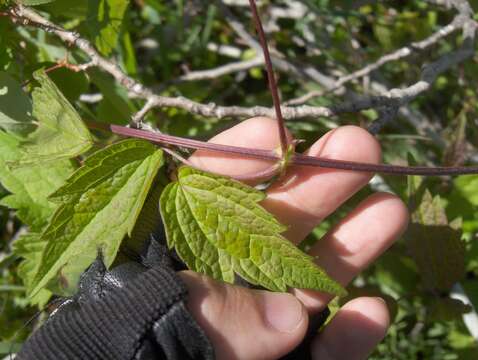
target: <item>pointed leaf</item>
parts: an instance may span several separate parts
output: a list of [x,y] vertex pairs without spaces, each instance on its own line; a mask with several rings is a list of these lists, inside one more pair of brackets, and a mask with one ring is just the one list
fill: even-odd
[[22,155],[20,148],[20,140],[6,133],[0,131],[0,182],[11,194],[1,199],[0,204],[17,210],[16,214],[19,219],[30,227],[31,231],[38,231],[45,225],[55,209],[56,205],[48,200],[48,196],[63,184],[66,179],[75,169],[70,160],[63,160],[43,165],[35,165],[13,169],[8,167],[7,163],[18,160]]
[[178,182],[171,183],[166,187],[160,199],[162,216],[166,231],[169,247],[174,247],[179,255],[191,269],[208,274],[217,279],[233,283],[235,273],[252,283],[261,285],[273,291],[286,291],[288,287],[306,288],[324,291],[335,294],[344,294],[344,289],[315,264],[312,257],[305,254],[279,234],[286,228],[258,204],[266,195],[241,183],[224,177],[207,173],[187,167],[179,168]]
[[52,81],[47,76],[44,71],[39,71],[34,74],[34,78],[40,83],[41,87],[37,88],[33,91],[33,116],[39,121],[39,127],[30,136],[22,148],[24,154],[22,158],[12,164],[14,166],[20,166],[56,161],[60,159],[71,158],[81,154],[88,150],[92,145],[93,141],[91,135],[78,114]]
[[60,205],[41,237],[47,244],[35,277],[33,294],[47,285],[67,265],[85,269],[97,255],[97,251],[101,248],[107,267],[113,262],[120,244],[125,235],[130,235],[157,172],[163,162],[162,152],[150,143],[139,140],[125,140],[98,151],[87,159],[82,167],[75,172],[60,189],[50,197]]

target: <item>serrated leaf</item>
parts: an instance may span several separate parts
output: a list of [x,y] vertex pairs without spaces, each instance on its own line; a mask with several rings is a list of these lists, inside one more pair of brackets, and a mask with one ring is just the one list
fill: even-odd
[[125,140],[98,151],[85,160],[84,165],[73,174],[60,189],[58,189],[50,198],[60,204],[47,227],[42,234],[42,240],[47,242],[41,261],[36,272],[33,294],[46,286],[67,265],[86,268],[97,255],[97,251],[101,249],[107,267],[113,262],[120,244],[125,235],[130,235],[157,172],[163,162],[162,152],[150,143],[139,140]]
[[71,158],[81,154],[88,150],[93,145],[93,140],[91,135],[78,114],[52,81],[48,77],[43,70],[34,73],[34,78],[40,83],[41,87],[36,88],[33,92],[33,116],[38,120],[39,124],[38,128],[33,132],[23,144],[22,148],[23,152],[23,156],[19,160],[12,163],[12,166],[20,166],[57,161],[57,160]]
[[129,0],[89,0],[88,7],[88,25],[91,31],[96,47],[103,55],[108,56],[117,44],[125,12],[129,4]]
[[23,136],[34,130],[35,127],[32,122],[32,105],[30,99],[23,91],[19,82],[14,79],[5,72],[0,72],[0,127],[11,133]]
[[20,140],[4,132],[0,131],[0,182],[11,194],[1,199],[0,204],[17,210],[16,214],[19,219],[30,227],[31,231],[38,231],[44,226],[55,209],[56,205],[48,200],[48,196],[59,187],[63,184],[67,177],[73,172],[75,168],[69,160],[63,160],[43,165],[39,165],[12,169],[7,166],[7,163],[18,160],[22,155],[20,148]]
[[414,221],[424,225],[447,225],[448,223],[447,217],[439,196],[433,197],[431,193],[427,189],[423,195],[420,205],[414,212],[411,217]]
[[341,295],[345,293],[344,289],[313,262],[313,258],[305,254],[284,238],[281,234],[286,228],[258,204],[266,195],[253,188],[228,178],[204,172],[183,166],[179,171],[177,181],[168,185],[160,198],[161,212],[167,235],[168,246],[175,249],[184,262],[193,270],[207,274],[217,279],[233,283],[235,273],[250,282],[275,291],[286,291],[288,287],[307,288]]
[[[4,197],[0,200],[0,204],[16,210],[16,216],[25,224],[29,226],[31,233],[23,236],[13,243],[13,253],[23,259],[18,268],[18,274],[22,279],[28,292],[31,291],[31,284],[35,274],[34,270],[40,259],[44,243],[37,242],[38,234],[33,233],[39,231],[46,225],[57,205],[48,200],[48,196],[63,184],[67,177],[76,169],[70,160],[62,160],[44,165],[33,165],[26,167],[11,169],[5,163],[16,160],[22,156],[19,145],[20,140],[0,130],[0,182],[11,194]],[[51,296],[51,291],[43,290],[29,300],[31,305],[37,305],[41,308],[45,305]]]
[[412,223],[407,231],[406,236],[411,254],[417,265],[425,287],[430,290],[447,291],[452,287],[454,283],[461,280],[465,274],[465,247],[461,238],[462,234],[461,229],[456,229],[456,224],[450,226],[447,219],[442,202],[439,196],[432,197],[431,193],[427,190],[424,194],[420,205],[412,215]]

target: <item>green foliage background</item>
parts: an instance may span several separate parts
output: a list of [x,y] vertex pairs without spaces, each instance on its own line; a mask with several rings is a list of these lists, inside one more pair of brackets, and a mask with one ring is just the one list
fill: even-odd
[[[372,356],[377,359],[478,359],[478,345],[463,322],[462,314],[470,309],[449,296],[453,285],[459,282],[476,308],[478,303],[478,176],[427,179],[384,176],[379,184],[399,194],[411,206],[413,224],[404,236],[348,288],[350,296],[379,295],[386,298],[393,316],[391,330]],[[188,70],[205,70],[255,55],[232,31],[217,3],[200,1],[120,0],[26,1],[22,4],[34,5],[54,22],[89,39],[104,56],[115,58],[127,74],[169,96],[185,96],[200,102],[248,106],[271,104],[263,68],[257,68],[211,80],[178,83],[174,81]],[[392,1],[381,3],[362,1],[302,0],[310,16],[277,19],[269,36],[271,45],[281,51],[292,63],[312,65],[325,74],[349,73],[364,66],[390,51],[426,37],[451,21],[454,12],[419,1]],[[378,135],[385,162],[398,164],[415,163],[435,165],[478,162],[478,59],[476,55],[470,61],[439,76],[432,89],[410,104],[411,110],[421,113],[422,125],[438,135],[439,141],[413,126],[401,115]],[[34,229],[52,212],[44,194],[11,188],[20,179],[42,177],[36,168],[29,173],[17,169],[10,183],[0,174],[0,277],[0,355],[24,340],[36,323],[26,324],[39,308],[31,305],[21,280],[20,251],[11,252],[26,223]],[[29,83],[25,88],[29,92],[35,84],[33,72],[53,65],[67,56],[71,63],[83,63],[88,60],[82,52],[61,42],[57,38],[38,29],[13,23],[5,17],[0,17],[0,91],[6,82]],[[97,69],[76,73],[63,68],[48,74],[83,119],[108,123],[127,124],[131,115],[144,104],[129,97],[127,92],[109,76]],[[156,109],[148,115],[146,122],[169,134],[205,139],[237,123],[234,119],[220,120],[200,117],[177,109]],[[426,51],[414,54],[404,60],[390,63],[372,73],[370,79],[392,87],[407,86],[419,78],[421,66],[461,44],[461,37],[457,32]],[[377,117],[377,112],[371,110],[330,119],[307,119],[288,122],[289,127],[297,139],[304,139],[303,149],[333,127],[348,124],[366,126]],[[284,101],[299,96],[310,90],[320,90],[318,83],[279,73],[279,88]],[[369,185],[316,229],[303,246],[319,240],[324,233],[358,202],[374,190]],[[59,187],[77,165],[63,159],[57,162],[49,180]],[[16,143],[3,140],[0,131],[0,169],[6,162],[21,160],[21,155],[15,153]],[[255,34],[246,7],[229,7],[250,33]],[[311,101],[309,105],[331,105],[344,101],[340,95],[329,94]],[[266,25],[270,19],[270,7],[285,7],[286,1],[263,1],[261,8]],[[19,86],[17,95],[7,99],[21,109],[32,107]],[[37,204],[37,218],[29,219],[18,205],[30,201]],[[357,81],[346,86],[362,94],[369,91],[366,82]],[[81,94],[101,94],[101,100],[91,103],[80,99]],[[115,139],[99,132],[94,139],[106,146]],[[234,48],[235,58],[213,49],[215,45]],[[27,125],[8,122],[18,132],[30,131]],[[307,43],[306,29],[314,35],[315,43]],[[15,114],[14,119],[28,119],[32,113]],[[33,194],[31,198],[12,197],[12,193]],[[0,112],[0,119],[6,123],[6,115]],[[478,0],[470,3],[478,10]]]

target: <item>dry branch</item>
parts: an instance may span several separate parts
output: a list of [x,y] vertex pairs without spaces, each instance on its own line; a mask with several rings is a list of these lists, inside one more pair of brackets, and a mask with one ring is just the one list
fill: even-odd
[[[445,55],[424,68],[421,79],[409,87],[385,91],[377,96],[355,96],[351,99],[330,107],[301,105],[301,106],[281,106],[284,119],[291,120],[308,117],[332,117],[345,112],[355,112],[370,108],[383,109],[383,113],[392,119],[396,109],[412,100],[429,89],[431,85],[438,75],[469,58],[473,55],[474,37],[477,25],[473,18],[473,11],[466,0],[453,0],[449,2],[459,13],[450,24],[439,32],[426,39],[409,46],[410,50],[398,50],[366,68],[362,69],[362,73],[371,72],[383,63],[400,57],[416,48],[426,48],[432,45],[461,26],[465,39],[462,47]],[[133,97],[144,100],[146,105],[132,118],[137,126],[143,117],[153,108],[164,108],[171,107],[183,109],[191,113],[207,117],[223,118],[228,117],[241,118],[257,116],[275,116],[272,108],[258,106],[252,107],[230,106],[221,106],[213,103],[203,104],[184,97],[175,97],[161,96],[129,76],[112,60],[106,59],[99,54],[89,41],[81,37],[78,33],[60,28],[30,8],[18,4],[10,13],[12,19],[21,20],[23,24],[35,26],[55,35],[65,42],[82,50],[90,59],[88,66],[95,66],[112,75],[116,81],[126,88]],[[279,70],[297,77],[315,81],[326,87],[330,91],[337,87],[336,80],[319,72],[310,65],[298,66],[288,61],[279,53],[271,49],[273,65]],[[237,62],[214,69],[191,72],[180,77],[179,81],[207,79],[247,69],[263,61],[259,57],[248,61]],[[233,30],[253,49],[260,50],[260,44],[248,33],[244,27],[224,6],[226,13],[226,19]],[[342,78],[350,81],[359,75],[353,73]]]

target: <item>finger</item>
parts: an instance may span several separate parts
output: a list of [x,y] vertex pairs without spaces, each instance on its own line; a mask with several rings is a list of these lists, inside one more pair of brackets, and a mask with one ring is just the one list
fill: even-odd
[[[318,241],[310,251],[311,255],[317,256],[317,263],[333,278],[345,286],[348,282],[388,248],[406,229],[408,222],[408,210],[402,201],[394,195],[386,193],[378,193],[370,196],[363,201],[322,239]],[[294,290],[295,294],[306,306],[311,314],[320,311],[331,298],[330,295],[308,290]]]
[[308,318],[304,306],[291,294],[278,293],[256,290],[251,290],[218,282],[190,271],[179,273],[189,289],[189,297],[188,308],[211,341],[215,350],[217,359],[259,359],[263,360],[276,359],[286,354],[295,348],[301,341],[306,331],[308,323]]
[[[269,191],[267,199],[263,202],[263,206],[276,215],[282,223],[289,226],[286,237],[296,243],[302,240],[317,225],[370,180],[372,174],[360,172],[300,166],[302,167],[291,167],[286,177],[281,181],[273,185]],[[379,163],[381,155],[380,146],[374,137],[365,130],[355,126],[345,126],[330,131],[316,142],[307,152],[308,155],[326,158],[373,163]]]
[[376,346],[384,337],[389,326],[389,315],[385,302],[379,298],[371,298],[363,297],[352,300],[343,306],[320,334],[314,339],[311,349],[313,359],[322,360],[331,360],[342,359],[355,360],[366,359]]
[[[256,117],[244,121],[237,125],[217,135],[209,140],[209,142],[219,144],[268,150],[280,149],[280,141],[277,126],[277,122],[271,119],[263,117]],[[246,175],[264,170],[274,164],[268,161],[256,159],[243,155],[222,153],[203,150],[197,150],[189,159],[193,164],[205,170],[229,176]]]

